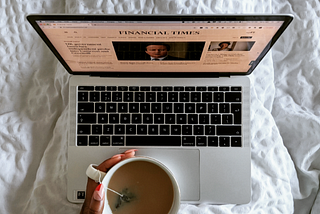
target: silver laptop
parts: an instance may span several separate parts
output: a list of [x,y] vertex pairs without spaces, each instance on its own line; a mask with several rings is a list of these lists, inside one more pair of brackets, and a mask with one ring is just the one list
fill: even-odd
[[162,162],[172,171],[180,186],[182,202],[190,203],[237,204],[248,203],[251,199],[250,106],[250,82],[247,76],[253,71],[292,20],[291,15],[235,15],[149,16],[83,15],[29,15],[28,20],[71,76],[69,84],[68,161],[67,188],[67,197],[70,202],[80,203],[84,201],[86,182],[85,171],[89,164],[98,164],[116,154],[132,148],[138,149],[137,155],[152,157]]

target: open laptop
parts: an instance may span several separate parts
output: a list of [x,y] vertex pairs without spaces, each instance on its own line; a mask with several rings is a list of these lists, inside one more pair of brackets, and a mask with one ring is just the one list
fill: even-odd
[[138,15],[29,15],[28,20],[65,68],[72,76],[69,83],[68,166],[67,198],[70,202],[81,203],[85,196],[86,179],[85,172],[89,164],[98,164],[116,154],[132,148],[138,148],[137,155],[150,156],[162,162],[172,171],[180,186],[182,202],[194,203],[235,204],[248,203],[251,199],[250,106],[250,82],[247,76],[252,72],[270,49],[292,20],[290,15],[168,15],[162,16]]

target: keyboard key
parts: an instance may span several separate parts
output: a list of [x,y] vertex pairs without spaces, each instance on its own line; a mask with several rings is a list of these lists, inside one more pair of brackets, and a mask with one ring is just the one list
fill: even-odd
[[192,125],[183,125],[182,128],[182,135],[192,135]]
[[172,103],[163,103],[163,113],[172,113],[173,111],[172,107]]
[[125,125],[115,125],[114,130],[115,128],[115,134],[125,134]]
[[131,113],[135,113],[139,112],[139,103],[129,103],[129,112]]
[[222,116],[222,124],[232,124],[233,122],[232,117],[233,119],[233,115],[231,114],[225,114],[223,115]]
[[108,102],[112,101],[111,100],[111,92],[101,92],[101,101]]
[[196,114],[188,114],[188,124],[198,124],[198,115]]
[[91,133],[94,134],[102,134],[102,125],[92,125],[92,129]]
[[216,103],[209,103],[208,106],[208,113],[218,113],[218,104]]
[[100,143],[99,136],[89,136],[89,146],[99,146]]
[[110,114],[109,117],[109,123],[119,123],[119,114]]
[[127,102],[133,102],[133,92],[124,92],[123,96],[123,100]]
[[91,134],[91,125],[78,125],[77,129],[77,133],[80,134]]
[[106,112],[109,113],[116,112],[116,103],[107,103],[106,106]]
[[110,136],[100,136],[100,145],[103,146],[110,146]]
[[146,102],[155,102],[156,100],[156,93],[154,92],[146,92]]
[[189,102],[190,98],[189,99],[190,93],[188,92],[181,92],[180,95],[180,102]]
[[209,115],[207,114],[200,114],[199,117],[199,124],[209,124]]
[[105,103],[95,103],[95,112],[105,112],[106,111],[106,107]]
[[222,147],[229,147],[230,145],[230,137],[219,137],[219,146]]
[[205,107],[208,106],[204,103],[197,103],[196,106],[196,112],[199,113],[206,113],[207,112],[207,108]]
[[183,105],[184,107],[183,103],[174,103],[174,113],[183,113],[184,112],[184,108]]
[[151,112],[154,113],[161,113],[161,103],[151,103]]
[[241,137],[231,137],[231,147],[241,147]]
[[228,103],[220,103],[219,106],[219,113],[229,113],[230,111],[230,104]]
[[235,87],[231,87],[231,91],[241,91],[241,89],[242,91],[241,86],[237,86]]
[[193,136],[183,136],[182,139],[182,146],[195,146],[195,137]]
[[191,93],[191,102],[201,102],[201,93],[199,92],[195,92]]
[[208,91],[218,91],[218,87],[208,87]]
[[171,102],[178,102],[179,101],[178,96],[178,92],[169,92],[168,95],[168,101]]
[[147,125],[138,125],[137,128],[137,134],[147,134],[148,130],[148,129]]
[[195,91],[195,87],[191,86],[187,86],[186,88],[185,86],[185,91]]
[[112,136],[112,146],[124,146],[124,136]]
[[159,126],[157,125],[149,125],[148,128],[148,134],[151,135],[158,135],[159,131]]
[[157,102],[167,102],[167,92],[158,92],[157,95]]
[[196,86],[196,91],[206,91],[207,90],[205,86],[198,86],[197,88]]
[[152,88],[151,86],[151,91],[161,91],[161,86],[153,86]]
[[164,114],[154,114],[154,123],[157,124],[164,124]]
[[165,123],[168,124],[175,124],[175,114],[165,114]]
[[181,135],[181,125],[172,125],[171,128],[171,135]]
[[142,91],[150,91],[150,86],[141,86],[140,89]]
[[87,146],[88,144],[88,136],[77,136],[77,146]]
[[78,92],[78,101],[88,101],[88,92]]
[[132,134],[130,135],[135,135],[136,133],[136,125],[127,125],[126,128],[126,134],[128,135]]
[[163,91],[173,91],[173,87],[171,86],[163,86]]
[[141,124],[142,122],[141,118],[141,114],[132,114],[132,123],[135,124]]
[[94,103],[78,103],[78,112],[94,112]]
[[231,113],[235,114],[234,115],[234,124],[241,124],[241,104],[231,104]]
[[118,103],[118,112],[125,113],[129,112],[128,111],[128,103]]
[[78,123],[96,123],[96,114],[78,114]]
[[214,92],[214,102],[224,102],[224,93],[222,92]]
[[113,133],[113,125],[104,125],[103,128],[103,134],[108,134],[112,135]]
[[140,112],[143,113],[151,113],[150,104],[151,103],[140,103]]
[[98,123],[108,123],[108,114],[98,114]]
[[215,126],[206,125],[205,128],[205,135],[215,135]]
[[94,86],[78,86],[78,90],[94,91],[92,90],[94,90]]
[[206,139],[207,141],[206,137],[202,136],[197,136],[196,139],[196,145],[201,147],[206,146],[207,146],[207,144]]
[[146,124],[152,124],[153,122],[153,114],[144,114],[142,115],[143,117],[143,123]]
[[229,91],[230,89],[230,87],[226,86],[220,86],[219,89],[219,91]]
[[211,124],[221,124],[221,115],[219,114],[212,114],[211,117]]
[[135,98],[134,97],[135,102],[144,102],[145,97],[143,96],[145,96],[144,93],[145,92],[135,92],[134,96]]
[[217,135],[241,135],[241,126],[217,126]]
[[214,136],[216,137],[208,137],[208,146],[217,147],[218,147],[218,137]]
[[100,92],[90,92],[89,97],[90,95],[90,101],[93,102],[99,102],[100,100]]
[[195,113],[196,109],[195,108],[195,103],[186,103],[185,106],[185,113]]
[[195,125],[194,128],[194,135],[204,135],[204,126],[200,125]]
[[182,86],[175,86],[174,89],[174,91],[184,91],[184,87]]
[[126,124],[131,122],[130,119],[130,114],[121,114],[120,119],[120,123],[122,123]]
[[176,115],[177,119],[177,124],[186,124],[187,122],[187,118],[185,114],[178,114]]
[[112,92],[112,101],[115,102],[122,102],[123,98],[122,96],[122,92]]
[[95,90],[98,91],[105,91],[106,87],[104,86],[95,86]]
[[170,129],[169,125],[160,125],[160,135],[169,135],[170,133]]
[[210,92],[203,92],[202,95],[202,102],[212,102],[213,98],[213,94]]
[[118,91],[128,91],[128,86],[118,86]]
[[139,91],[139,86],[130,86],[129,89],[129,91]]
[[107,86],[107,91],[116,91],[117,90],[117,86]]
[[225,101],[228,102],[241,102],[241,93],[233,92],[227,92],[229,93],[225,93]]
[[126,136],[126,146],[181,146],[181,137],[179,136]]

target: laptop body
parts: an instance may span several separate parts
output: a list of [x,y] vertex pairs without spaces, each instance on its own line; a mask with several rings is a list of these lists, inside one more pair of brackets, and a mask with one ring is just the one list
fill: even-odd
[[86,179],[85,170],[92,163],[98,164],[114,155],[133,148],[138,149],[136,155],[153,157],[166,165],[177,179],[181,193],[181,200],[186,203],[241,204],[250,202],[251,198],[250,99],[250,82],[248,77],[293,19],[291,15],[211,15],[174,16],[76,15],[29,15],[28,20],[62,64],[71,75],[69,87],[68,156],[67,197],[70,202],[82,203],[85,196]]

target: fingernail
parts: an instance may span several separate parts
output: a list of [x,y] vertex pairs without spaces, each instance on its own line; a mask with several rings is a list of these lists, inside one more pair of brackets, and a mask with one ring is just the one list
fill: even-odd
[[124,156],[123,154],[116,154],[118,155],[114,155],[112,158],[112,159],[117,158]]
[[127,154],[131,152],[136,152],[138,150],[136,149],[132,149],[125,151],[124,154]]
[[104,189],[102,184],[99,184],[95,190],[93,194],[93,198],[98,201],[102,201],[105,193]]

